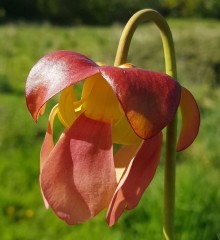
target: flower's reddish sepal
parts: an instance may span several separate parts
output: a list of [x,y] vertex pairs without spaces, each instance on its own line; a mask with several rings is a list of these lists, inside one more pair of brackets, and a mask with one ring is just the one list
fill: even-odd
[[199,132],[200,122],[200,114],[198,106],[193,96],[186,88],[182,87],[181,94],[180,108],[182,117],[182,125],[179,139],[178,140],[177,147],[177,151],[181,151],[185,149],[191,145],[197,136],[198,132]]
[[74,123],[66,133],[64,133],[51,152],[44,164],[41,173],[41,185],[43,193],[50,206],[58,216],[69,224],[77,224],[88,220],[93,217],[104,208],[107,207],[116,188],[116,179],[113,158],[111,136],[111,128],[110,124],[89,119],[82,114]]
[[165,74],[134,68],[128,68],[124,69],[120,68],[106,66],[102,66],[100,69],[101,73],[111,86],[117,96],[130,123],[137,135],[144,139],[150,138],[160,132],[173,118],[179,105],[181,93],[181,88],[176,80]]
[[75,52],[67,51],[61,50],[63,51],[56,51],[49,54],[40,59],[36,64],[31,70],[27,79],[26,86],[26,100],[28,108],[33,117],[36,122],[40,112],[41,107],[53,96],[67,87],[74,84],[99,72],[98,65],[83,55]]
[[112,226],[126,209],[129,210],[135,208],[145,190],[152,180],[155,173],[160,160],[160,156],[162,141],[162,132],[150,139],[144,141],[140,149],[134,159],[130,163],[116,190],[108,209],[107,216],[107,221],[110,226]]

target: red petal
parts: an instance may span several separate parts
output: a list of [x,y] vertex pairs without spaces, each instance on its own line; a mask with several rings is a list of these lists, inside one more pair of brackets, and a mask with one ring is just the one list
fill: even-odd
[[138,136],[144,139],[150,138],[162,130],[173,118],[179,105],[181,88],[175,80],[166,74],[134,68],[126,68],[126,69],[104,66],[100,67],[101,75],[108,81],[119,100],[132,127]]
[[182,126],[177,146],[177,151],[181,151],[185,149],[192,144],[196,137],[198,133],[200,124],[200,114],[198,106],[192,94],[186,89],[182,87],[181,96],[180,107],[182,118]]
[[159,163],[161,147],[162,143],[162,132],[150,139],[144,141],[143,145],[141,147],[136,156],[130,163],[126,172],[119,183],[119,184],[113,197],[107,212],[107,223],[111,226],[115,223],[124,211],[125,209],[129,210],[135,208],[145,190],[150,183],[156,171],[157,167]]
[[50,98],[65,88],[78,82],[99,72],[98,66],[91,60],[81,54],[69,51],[56,51],[41,58],[31,70],[27,79],[26,86],[26,100],[28,108],[32,115],[36,122],[37,121],[40,109]]
[[110,124],[89,119],[82,114],[74,123],[58,142],[50,154],[46,162],[44,163],[41,175],[41,184],[44,195],[50,206],[58,216],[69,224],[77,224],[86,221],[93,217],[104,208],[108,206],[116,187],[116,179],[114,167],[111,138],[111,128]]

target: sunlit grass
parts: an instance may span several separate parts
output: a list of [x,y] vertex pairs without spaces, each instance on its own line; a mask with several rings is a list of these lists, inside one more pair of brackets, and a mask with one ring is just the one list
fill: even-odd
[[[1,239],[5,240],[66,239],[89,239],[120,240],[138,239],[160,240],[162,233],[163,175],[163,158],[154,179],[137,208],[133,211],[125,213],[119,221],[112,229],[105,224],[105,212],[86,224],[73,227],[68,226],[60,220],[49,210],[45,210],[38,185],[39,164],[39,153],[47,122],[48,113],[56,98],[47,107],[46,116],[41,118],[37,125],[33,122],[26,108],[24,97],[24,86],[27,75],[34,63],[41,57],[47,53],[59,49],[68,49],[80,52],[97,61],[101,61],[109,64],[113,63],[118,41],[122,30],[122,26],[116,25],[108,28],[100,27],[74,27],[62,28],[58,27],[20,24],[14,25],[0,26],[0,41],[3,45],[0,49],[0,187],[0,227]],[[220,117],[220,90],[219,83],[220,69],[220,41],[219,22],[190,20],[171,20],[170,23],[176,45],[178,72],[178,77],[181,82],[192,91],[199,103],[202,118],[200,134],[192,147],[183,153],[178,154],[177,171],[176,220],[175,227],[177,239],[186,240],[217,240],[220,233],[220,193],[219,189],[220,169]],[[159,34],[153,25],[149,24],[140,28],[137,32],[132,43],[128,61],[138,66],[157,70],[164,71],[164,63],[162,49]]]

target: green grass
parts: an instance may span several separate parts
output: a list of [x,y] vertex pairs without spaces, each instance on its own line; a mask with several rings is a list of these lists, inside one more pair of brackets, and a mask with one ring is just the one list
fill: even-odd
[[[38,182],[39,166],[39,152],[46,127],[48,112],[56,100],[56,98],[49,104],[46,116],[42,117],[37,125],[33,122],[26,108],[24,97],[24,87],[26,78],[33,64],[41,57],[47,53],[59,49],[69,49],[83,53],[96,61],[101,61],[109,64],[113,63],[118,41],[122,30],[122,26],[116,25],[108,28],[96,27],[75,27],[61,28],[48,25],[39,25],[13,24],[0,27],[0,40],[1,44],[0,53],[0,232],[2,240],[26,240],[79,239],[88,240],[99,239],[108,240],[113,239],[117,240],[142,239],[157,240],[161,239],[162,233],[163,163],[163,157],[155,178],[136,209],[130,212],[126,212],[114,227],[109,228],[105,222],[105,216],[104,212],[91,221],[81,225],[72,227],[67,225],[60,220],[49,210],[45,210],[42,201]],[[176,239],[185,240],[217,240],[220,236],[220,193],[219,189],[220,177],[220,110],[219,106],[220,98],[220,23],[214,21],[184,20],[169,20],[176,46],[179,81],[192,91],[199,103],[202,119],[200,133],[195,143],[185,152],[178,154],[177,168],[176,219],[175,225]],[[164,63],[161,43],[158,31],[152,24],[147,24],[138,29],[132,42],[128,60],[138,66],[160,71],[164,71]]]

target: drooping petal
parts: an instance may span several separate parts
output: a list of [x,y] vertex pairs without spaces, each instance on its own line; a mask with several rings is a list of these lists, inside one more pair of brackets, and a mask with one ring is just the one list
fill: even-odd
[[43,105],[52,97],[59,92],[68,87],[78,82],[99,72],[99,69],[97,64],[83,55],[74,52],[68,51],[56,51],[49,54],[40,59],[36,64],[31,70],[27,79],[26,86],[26,100],[28,108],[34,119],[37,121],[40,110]]
[[114,167],[111,138],[111,125],[106,123],[95,121],[85,117],[83,114],[78,117],[75,122],[58,142],[50,154],[47,160],[44,164],[41,174],[41,184],[44,195],[50,206],[58,216],[69,224],[76,224],[81,223],[93,217],[104,208],[108,205],[115,190],[116,186],[116,179]]
[[200,114],[198,106],[193,96],[186,88],[182,87],[181,94],[180,108],[182,117],[182,125],[180,134],[177,145],[177,151],[181,151],[185,149],[192,144],[198,133],[200,124]]
[[150,139],[144,141],[140,149],[134,159],[130,163],[116,190],[108,209],[107,216],[107,221],[110,226],[114,224],[125,210],[129,210],[135,208],[139,201],[141,197],[145,190],[152,180],[157,168],[160,158],[160,154],[162,142],[162,132]]
[[134,68],[124,68],[126,69],[104,66],[99,68],[102,75],[108,82],[117,96],[130,123],[137,135],[144,139],[147,139],[155,135],[161,131],[173,118],[179,105],[181,88],[176,80],[165,74]]
[[[43,143],[41,148],[40,157],[40,171],[42,170],[43,166],[43,165],[46,161],[50,153],[54,147],[53,134],[53,125],[54,119],[58,111],[58,105],[55,105],[51,111],[49,118],[47,129]],[[46,208],[49,208],[49,205],[47,201],[44,196],[42,189],[41,190],[41,191],[44,202]],[[41,181],[40,178],[39,181]]]

